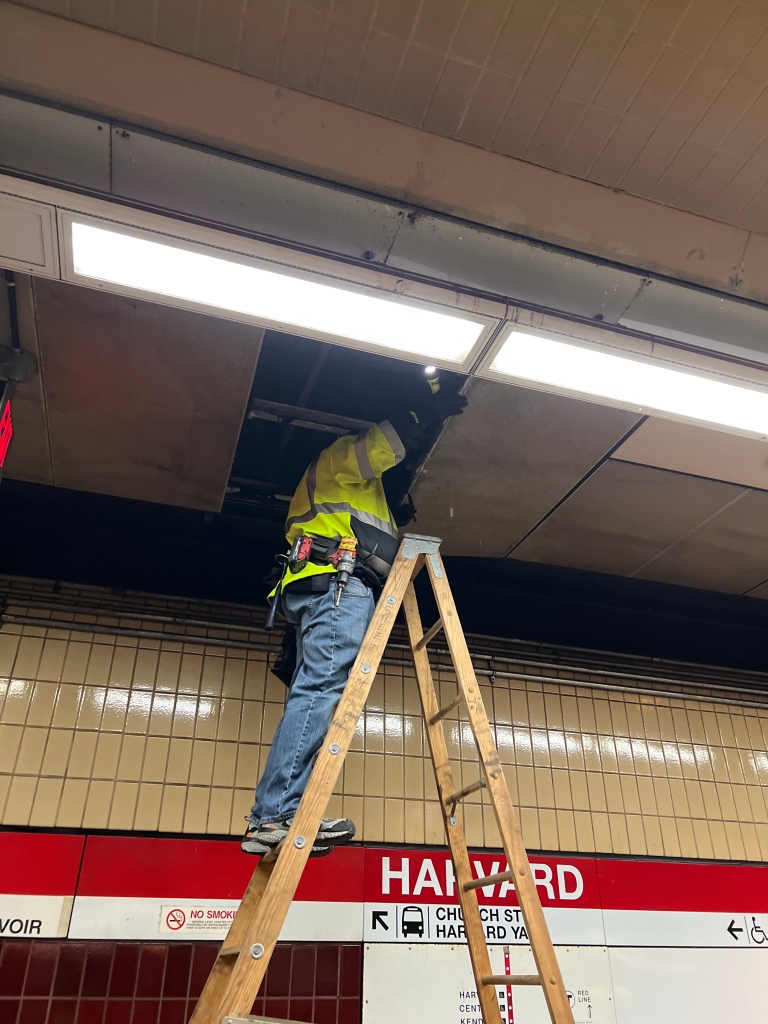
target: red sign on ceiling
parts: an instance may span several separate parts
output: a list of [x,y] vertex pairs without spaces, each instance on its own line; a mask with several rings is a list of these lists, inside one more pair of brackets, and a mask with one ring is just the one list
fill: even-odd
[[10,399],[7,399],[3,405],[0,415],[0,469],[4,468],[3,467],[13,434],[11,407]]

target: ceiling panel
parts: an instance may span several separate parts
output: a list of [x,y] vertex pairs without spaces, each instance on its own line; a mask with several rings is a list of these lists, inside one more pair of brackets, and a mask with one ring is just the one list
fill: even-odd
[[35,285],[42,373],[48,417],[54,483],[58,486],[208,510],[220,509],[246,406],[263,332],[254,327],[93,290],[38,280]]
[[636,576],[640,578],[730,593],[744,593],[768,579],[768,494],[760,491],[748,491],[734,503],[644,567]]
[[467,386],[468,406],[462,417],[451,419],[411,490],[419,513],[418,525],[443,538],[447,554],[503,557],[639,420],[635,414],[492,381],[472,379]]
[[515,558],[594,571],[624,575],[632,575],[650,560],[738,497],[743,489],[733,485],[705,480],[609,459],[512,554]]
[[699,426],[650,418],[614,452],[613,458],[617,459],[738,484],[768,490],[768,442],[729,434]]

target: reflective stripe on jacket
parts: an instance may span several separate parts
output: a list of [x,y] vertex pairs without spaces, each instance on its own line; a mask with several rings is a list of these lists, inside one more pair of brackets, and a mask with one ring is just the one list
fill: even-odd
[[[405,456],[405,449],[396,431],[387,420],[356,435],[344,435],[326,449],[310,464],[292,498],[286,523],[286,536],[290,545],[300,533],[332,538],[356,536],[359,550],[375,555],[389,566],[393,563],[398,548],[397,527],[387,504],[381,479],[384,472],[398,464]],[[302,578],[326,572],[336,572],[333,566],[310,563],[296,574],[286,572],[283,586]]]

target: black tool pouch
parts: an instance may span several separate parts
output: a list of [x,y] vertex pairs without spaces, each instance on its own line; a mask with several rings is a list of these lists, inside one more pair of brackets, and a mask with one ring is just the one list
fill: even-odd
[[271,667],[271,672],[287,686],[290,686],[296,667],[297,655],[296,632],[293,626],[287,628],[284,634],[280,650]]

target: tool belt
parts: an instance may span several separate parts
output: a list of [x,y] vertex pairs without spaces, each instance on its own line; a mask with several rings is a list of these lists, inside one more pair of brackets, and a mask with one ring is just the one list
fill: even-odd
[[[288,555],[288,569],[293,572],[299,571],[308,562],[320,565],[336,564],[343,538],[331,538],[308,534],[297,538]],[[380,577],[387,578],[392,565],[380,558],[375,553],[367,551],[356,545],[356,565],[355,572],[362,567],[367,568]]]

